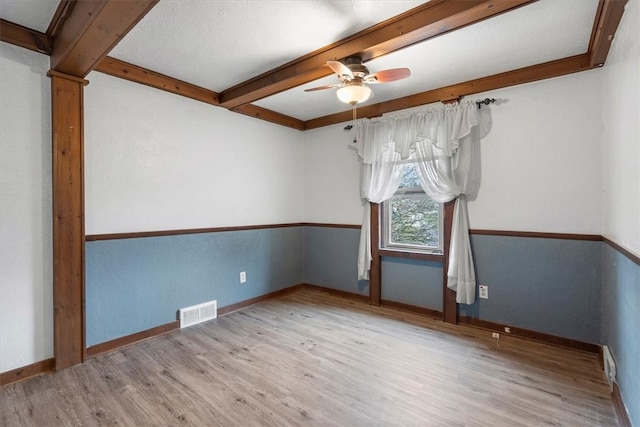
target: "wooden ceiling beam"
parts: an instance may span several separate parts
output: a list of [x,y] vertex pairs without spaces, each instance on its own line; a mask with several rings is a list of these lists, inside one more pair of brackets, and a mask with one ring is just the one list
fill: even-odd
[[[358,116],[363,117],[375,117],[386,113],[436,102],[458,99],[464,96],[564,75],[590,69],[589,54],[566,58],[477,79],[384,102],[358,108]],[[107,57],[96,67],[97,71],[120,78],[149,86],[213,105],[218,105],[217,93],[143,68],[111,57]],[[231,111],[299,130],[306,130],[349,121],[352,117],[351,110],[305,121],[254,105],[248,104],[232,109]]]
[[218,93],[147,69],[107,56],[96,66],[95,70],[109,75],[138,83],[213,105],[219,106]]
[[52,18],[46,31],[47,36],[51,38],[55,38],[62,25],[64,21],[68,16],[73,6],[74,2],[73,0],[61,0]]
[[251,104],[245,104],[247,105],[239,106],[231,111],[242,114],[259,119],[285,126],[302,131],[306,129],[305,126],[304,121],[261,107]]
[[78,0],[66,4],[64,13],[57,14],[53,17],[61,22],[52,22],[50,28],[55,34],[54,46],[51,56],[51,69],[78,77],[84,77],[97,66],[100,62],[115,46],[155,5],[160,0]]
[[[456,99],[468,95],[581,71],[602,65],[610,49],[612,38],[619,25],[627,0],[601,0],[596,15],[588,50],[585,54],[494,75],[381,103],[359,108],[358,112],[361,117],[375,117],[389,112],[445,100]],[[221,105],[219,99],[221,94],[110,57],[106,57],[94,66],[97,71],[214,105]],[[63,27],[67,28],[67,19],[78,15],[78,9],[71,15],[71,7],[75,4],[75,0],[62,0],[46,34],[4,20],[0,21],[0,33],[3,41],[46,54],[51,54],[53,38]],[[235,112],[300,130],[310,129],[350,121],[352,112],[348,111],[305,121],[249,104],[232,107],[221,104]],[[437,30],[440,34],[462,26],[471,24],[469,16],[475,16],[478,21],[478,8],[493,9],[494,15],[528,3],[527,1],[496,0],[488,3],[476,0],[475,6],[450,17],[448,21],[452,28]],[[435,36],[425,26],[359,52],[369,59],[406,45],[421,41],[430,35]],[[310,60],[328,49],[334,51],[344,44],[343,40],[263,75],[270,75],[276,72],[285,72],[287,67]],[[426,8],[427,4],[404,14],[404,18],[416,20],[416,9]],[[103,4],[115,1],[103,0],[92,2],[80,0],[79,3]],[[323,65],[313,71],[331,74]],[[435,1],[433,5],[449,4],[447,0]],[[151,8],[158,0],[145,0]],[[380,28],[390,21],[386,21],[370,29]],[[407,28],[397,27],[400,32]],[[408,28],[416,27],[414,22]],[[356,42],[347,38],[350,44]],[[276,87],[283,82],[275,82]]]
[[627,0],[600,0],[600,1],[589,45],[590,63],[591,66],[603,66],[611,46],[615,34],[622,18]]
[[327,60],[339,60],[354,54],[362,54],[365,61],[384,55],[407,46],[424,41],[533,2],[538,0],[433,0],[413,9],[304,56],[224,91],[220,94],[222,106],[232,109],[332,74],[331,70],[326,65]]
[[434,22],[425,24],[430,19],[434,19],[433,12],[428,10],[418,14],[413,14],[407,18],[406,22],[391,28],[388,40],[358,52],[362,57],[364,61],[370,60],[418,43],[431,39],[448,32],[468,26],[537,1],[502,0],[480,2],[476,5],[463,10],[453,9],[442,11],[442,18]]
[[[219,106],[218,93],[138,66],[107,56],[98,65],[95,70],[109,75],[162,90],[212,105]],[[247,104],[231,111],[299,130],[304,130],[304,121],[251,104]]]
[[[376,117],[391,112],[446,100],[457,99],[466,96],[488,91],[546,79],[587,70],[592,68],[589,53],[566,58],[502,73],[412,95],[380,103],[357,108],[358,117]],[[351,110],[306,121],[305,128],[312,129],[350,121],[352,117]]]
[[52,53],[53,47],[50,38],[45,34],[25,27],[3,19],[0,19],[0,40],[20,47],[48,55]]

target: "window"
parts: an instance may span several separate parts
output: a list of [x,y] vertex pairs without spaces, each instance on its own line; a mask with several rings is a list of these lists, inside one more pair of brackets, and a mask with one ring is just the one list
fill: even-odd
[[441,237],[443,228],[443,205],[432,200],[421,188],[414,163],[404,165],[403,175],[400,186],[392,198],[384,202],[382,206],[382,245],[384,249],[401,250],[418,252],[443,253],[443,242]]

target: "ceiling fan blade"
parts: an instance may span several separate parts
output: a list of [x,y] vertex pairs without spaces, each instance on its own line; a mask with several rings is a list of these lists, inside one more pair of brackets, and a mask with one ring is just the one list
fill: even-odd
[[327,65],[340,77],[346,77],[350,80],[354,78],[353,72],[345,65],[338,61],[327,61]]
[[306,89],[303,91],[308,92],[322,90],[340,87],[344,85],[341,84],[335,84],[331,85],[326,85],[312,88]]
[[399,80],[407,78],[412,74],[408,68],[398,68],[396,69],[390,69],[377,72],[372,74],[365,77],[365,82],[369,84],[381,83],[385,83]]

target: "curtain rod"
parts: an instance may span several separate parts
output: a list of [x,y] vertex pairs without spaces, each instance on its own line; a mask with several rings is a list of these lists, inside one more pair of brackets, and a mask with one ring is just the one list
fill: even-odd
[[[479,101],[475,101],[476,104],[478,108],[481,108],[481,105],[489,105],[498,101],[494,98],[486,98],[484,99]],[[353,125],[348,125],[343,128],[344,131],[350,131],[353,127]]]

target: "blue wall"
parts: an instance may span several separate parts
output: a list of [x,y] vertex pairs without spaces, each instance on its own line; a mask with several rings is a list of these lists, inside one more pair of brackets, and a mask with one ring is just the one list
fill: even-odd
[[633,425],[640,426],[640,266],[607,244],[603,244],[602,323],[602,343],[609,346],[615,359],[617,372],[617,381],[630,416]]
[[[478,282],[490,285],[489,300],[479,300],[472,306],[461,305],[459,311],[461,315],[587,342],[600,343],[600,297],[602,278],[602,242],[575,240],[473,235],[472,239]],[[365,282],[358,284],[356,267],[359,230],[306,226],[305,231],[304,281],[308,283],[365,295],[369,292]],[[387,257],[382,258],[382,298],[442,311],[442,267],[440,263]]]
[[[369,295],[368,281],[357,281],[357,258],[360,234],[360,229],[311,226],[306,226],[304,233],[304,278],[306,283],[362,295]],[[382,261],[382,299],[404,303],[440,311],[442,310],[442,269],[439,263],[384,257]]]
[[478,299],[472,306],[460,305],[458,312],[462,315],[591,343],[598,343],[600,339],[600,301],[602,261],[602,242],[575,240],[498,236],[472,235],[472,243],[478,283],[489,285],[489,299]]
[[383,257],[381,268],[381,288],[382,299],[423,307],[442,312],[443,295],[442,282],[442,263],[438,262],[389,257]]
[[[357,281],[357,255],[360,230],[351,228],[305,226],[186,235],[86,242],[86,262],[87,346],[93,345],[173,321],[179,308],[215,299],[221,307],[301,283],[307,283],[368,296],[368,281]],[[472,239],[478,281],[489,285],[489,300],[476,300],[473,306],[459,306],[461,315],[592,343],[600,342],[600,304],[602,277],[602,242],[532,238],[473,235]],[[382,299],[442,311],[442,268],[441,263],[386,257],[382,259]],[[248,283],[241,285],[237,276],[240,271],[247,271]],[[608,272],[608,283],[613,283]]]
[[[86,242],[86,345],[90,346],[157,326],[176,320],[176,312],[180,308],[216,299],[221,307],[302,283],[303,227],[280,228],[101,241]],[[239,284],[239,271],[247,271],[246,284]]]
[[368,281],[357,281],[357,259],[360,233],[360,229],[306,226],[304,232],[304,278],[306,283],[362,295],[369,295]]

